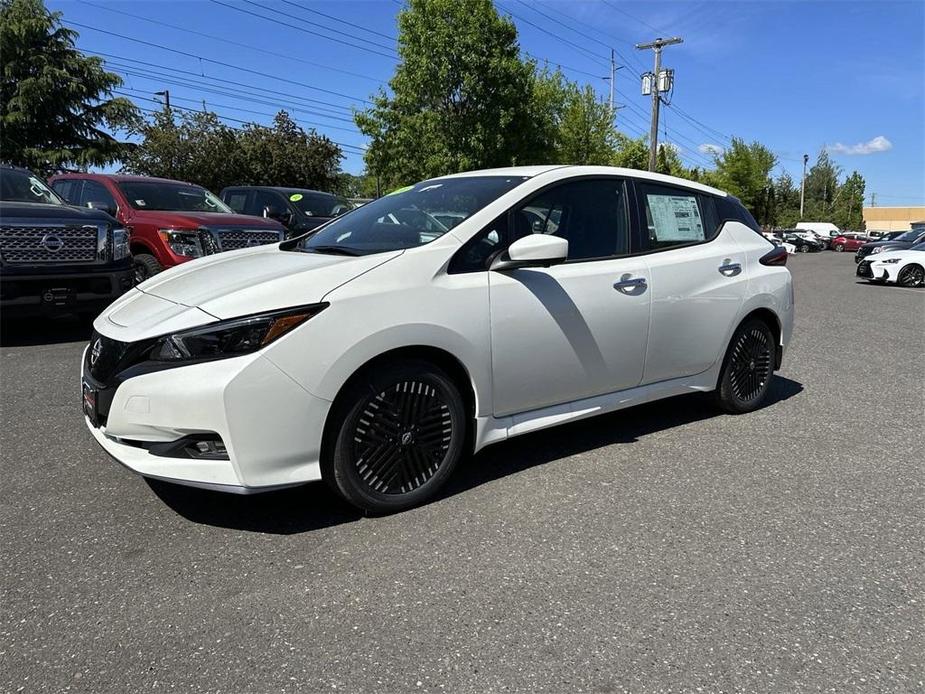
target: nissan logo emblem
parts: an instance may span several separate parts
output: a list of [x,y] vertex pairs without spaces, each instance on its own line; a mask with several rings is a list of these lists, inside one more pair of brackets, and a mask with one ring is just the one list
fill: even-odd
[[63,239],[53,234],[49,233],[44,236],[41,241],[41,245],[49,252],[58,252],[64,245]]
[[98,360],[101,354],[102,347],[100,339],[97,339],[93,344],[91,348],[90,355],[90,365],[94,366]]

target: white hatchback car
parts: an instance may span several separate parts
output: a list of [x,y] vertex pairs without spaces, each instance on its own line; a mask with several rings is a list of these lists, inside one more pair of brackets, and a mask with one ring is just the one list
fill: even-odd
[[278,244],[211,256],[162,272],[126,294],[98,317],[82,365],[83,405],[89,430],[107,452],[140,475],[244,494],[324,479],[353,505],[378,512],[407,508],[434,495],[463,455],[512,436],[678,394],[711,390],[725,411],[743,413],[762,405],[793,328],[793,296],[786,251],[764,239],[744,206],[719,190],[668,176],[605,167],[537,166],[472,172],[425,181],[338,217],[312,234]]

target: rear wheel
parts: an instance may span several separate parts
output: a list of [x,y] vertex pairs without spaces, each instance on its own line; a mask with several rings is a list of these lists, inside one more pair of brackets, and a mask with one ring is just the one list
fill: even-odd
[[842,252],[846,249],[845,248],[844,244],[840,243],[836,243],[838,244],[835,244],[834,249],[836,252]]
[[901,269],[896,282],[903,287],[920,287],[925,286],[925,270],[922,266],[915,264],[911,264]]
[[138,284],[157,274],[165,269],[154,256],[149,254],[138,254],[133,256],[135,279],[135,283]]
[[720,408],[727,412],[735,414],[748,412],[761,407],[767,396],[776,358],[777,345],[772,331],[764,321],[754,318],[742,324],[735,332],[728,348],[715,397]]
[[448,478],[463,453],[467,427],[464,401],[456,385],[442,370],[430,363],[408,360],[363,375],[345,395],[334,415],[340,423],[329,455],[324,456],[323,476],[334,489],[349,502],[365,510],[378,513],[397,511],[417,505],[432,497]]
[[805,253],[809,251],[809,246],[804,244],[804,245],[799,246],[797,250],[801,253]]

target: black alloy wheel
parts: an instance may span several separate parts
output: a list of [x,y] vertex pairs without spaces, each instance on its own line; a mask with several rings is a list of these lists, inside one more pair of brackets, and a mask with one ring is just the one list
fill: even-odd
[[764,321],[757,319],[750,319],[738,328],[731,341],[727,353],[716,394],[719,406],[729,413],[742,413],[751,411],[761,406],[767,395],[773,373],[776,357],[777,344],[773,333]]
[[802,253],[805,253],[809,251],[809,247],[806,243],[802,245],[798,246],[798,251]]
[[331,459],[323,468],[323,475],[346,500],[363,509],[374,512],[390,512],[416,505],[431,497],[447,478],[462,454],[466,432],[465,407],[457,387],[443,371],[431,364],[409,361],[390,366],[362,381],[344,400],[346,416],[342,419]]
[[925,268],[917,264],[912,264],[903,268],[898,275],[897,282],[901,287],[920,287],[925,286]]

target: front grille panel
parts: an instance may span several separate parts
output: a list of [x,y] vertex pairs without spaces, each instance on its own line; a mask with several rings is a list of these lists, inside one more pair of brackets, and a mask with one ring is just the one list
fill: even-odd
[[867,278],[874,277],[871,269],[871,261],[866,260],[861,262],[858,266],[857,271],[858,276]]
[[272,231],[256,230],[227,229],[218,231],[219,243],[222,251],[226,251],[235,250],[252,246],[264,245],[280,241],[281,237],[279,232]]
[[[120,371],[124,360],[132,344],[111,339],[94,332],[92,335],[86,355],[86,368],[95,381],[103,385],[108,385],[112,384],[114,376]],[[94,360],[94,352],[96,352],[96,357]]]
[[93,225],[43,226],[25,226],[5,224],[0,227],[0,255],[7,264],[40,264],[91,263],[97,261],[99,252],[99,228]]

